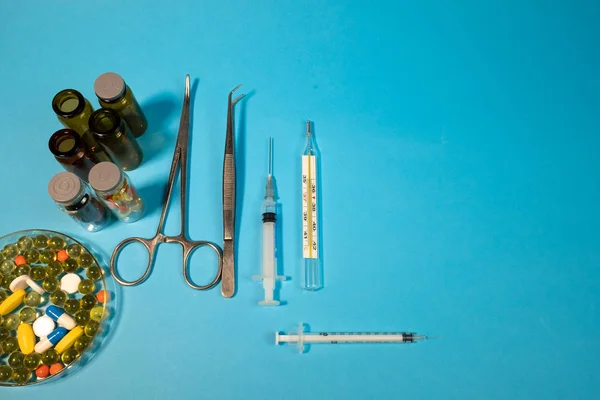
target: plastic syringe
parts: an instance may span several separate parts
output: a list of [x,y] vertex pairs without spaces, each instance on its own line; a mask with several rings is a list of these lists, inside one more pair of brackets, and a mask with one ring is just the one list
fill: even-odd
[[277,204],[275,198],[275,187],[272,174],[272,138],[269,139],[269,160],[267,180],[264,200],[262,206],[262,218],[263,222],[262,227],[262,275],[254,275],[253,279],[258,280],[262,280],[265,298],[258,304],[264,306],[276,306],[281,303],[274,299],[275,283],[276,280],[285,280],[287,277],[277,275],[276,238],[276,231],[275,226],[276,222]]
[[428,339],[427,336],[418,334],[413,332],[314,332],[304,332],[304,324],[300,323],[297,332],[290,332],[286,335],[276,331],[275,338],[276,345],[283,343],[293,343],[297,345],[300,353],[304,353],[304,346],[311,344],[328,344],[371,343],[412,343],[422,341]]
[[306,142],[302,157],[302,204],[303,250],[304,272],[304,289],[314,291],[323,288],[322,275],[322,266],[319,257],[320,244],[318,223],[319,225],[318,194],[317,148],[312,132],[310,119],[306,125]]

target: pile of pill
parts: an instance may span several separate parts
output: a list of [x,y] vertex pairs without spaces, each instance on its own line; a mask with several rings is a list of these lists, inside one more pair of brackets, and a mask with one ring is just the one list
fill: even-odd
[[91,343],[98,331],[105,314],[105,305],[108,300],[108,294],[103,287],[103,272],[92,255],[80,245],[58,235],[50,237],[41,234],[34,236],[21,236],[16,243],[5,244],[0,253],[0,343],[0,384],[5,383],[22,385],[42,380],[55,375],[78,359]]
[[120,187],[114,190],[112,194],[100,195],[105,201],[109,208],[115,212],[120,219],[125,219],[131,216],[132,218],[136,220],[140,218],[144,211],[144,204],[142,199],[137,194],[134,188],[128,181],[125,176]]

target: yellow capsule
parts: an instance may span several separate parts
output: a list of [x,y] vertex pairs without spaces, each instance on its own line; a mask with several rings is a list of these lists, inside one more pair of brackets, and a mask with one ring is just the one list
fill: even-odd
[[26,294],[24,289],[17,290],[7,298],[0,304],[0,316],[4,316],[8,314],[18,307],[22,302]]
[[26,355],[32,353],[34,350],[35,342],[35,338],[32,326],[26,323],[22,323],[18,328],[17,333],[18,342],[21,352]]
[[59,354],[63,353],[67,349],[74,345],[75,341],[81,336],[83,335],[84,331],[80,326],[77,326],[64,336],[64,338],[59,341],[54,348]]

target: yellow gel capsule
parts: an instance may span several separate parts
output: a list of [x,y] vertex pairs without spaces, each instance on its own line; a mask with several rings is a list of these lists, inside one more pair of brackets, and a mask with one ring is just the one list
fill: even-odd
[[17,290],[7,298],[0,304],[0,316],[4,316],[8,314],[18,307],[22,302],[26,294],[24,289]]
[[18,328],[17,333],[18,342],[21,352],[26,355],[31,353],[34,351],[35,341],[35,337],[32,326],[26,323],[22,323]]
[[80,326],[77,326],[70,331],[70,332],[65,335],[63,339],[58,342],[54,348],[56,352],[60,354],[69,348],[74,345],[75,341],[81,336],[83,335],[84,331]]

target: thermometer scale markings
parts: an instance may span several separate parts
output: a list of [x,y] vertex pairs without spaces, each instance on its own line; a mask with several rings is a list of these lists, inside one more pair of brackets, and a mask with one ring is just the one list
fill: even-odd
[[302,179],[303,201],[303,258],[318,258],[317,212],[317,208],[316,169],[315,156],[307,155],[302,156],[302,164],[303,174]]

